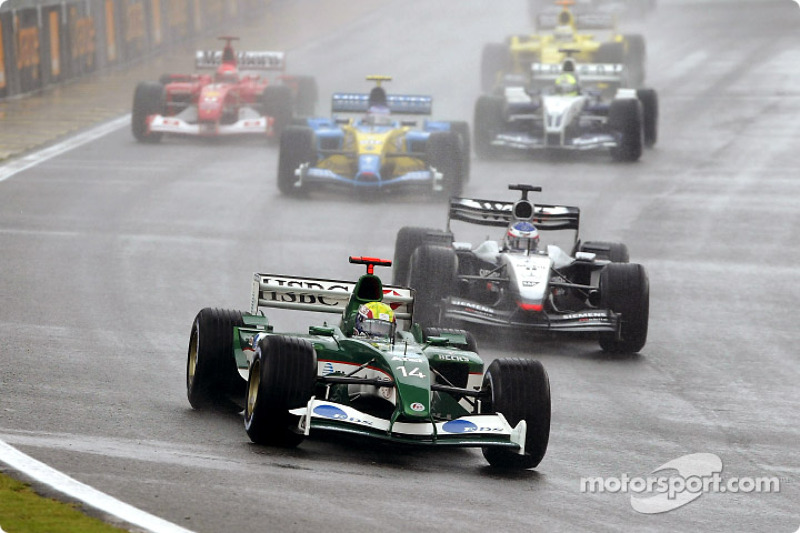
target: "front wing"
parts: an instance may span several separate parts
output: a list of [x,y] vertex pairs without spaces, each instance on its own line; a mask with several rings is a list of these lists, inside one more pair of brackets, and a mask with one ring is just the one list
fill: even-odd
[[305,407],[289,411],[300,418],[297,429],[305,435],[316,429],[337,431],[393,441],[398,443],[471,447],[493,446],[514,448],[519,454],[524,454],[527,426],[524,420],[512,428],[502,414],[467,415],[453,420],[438,422],[425,421],[415,422],[394,422],[367,414],[346,405],[312,398]]
[[264,116],[243,119],[231,124],[205,123],[191,123],[175,116],[171,117],[160,115],[151,115],[148,126],[150,133],[164,133],[191,136],[204,136],[208,137],[253,134],[267,135],[273,133],[272,118]]
[[328,169],[313,167],[306,164],[294,171],[298,179],[296,187],[330,186],[340,188],[367,190],[395,190],[407,188],[423,188],[438,192],[443,190],[442,182],[443,174],[435,170],[423,170],[409,172],[398,176],[377,180],[357,180],[353,177],[340,174]]
[[616,148],[619,144],[618,138],[612,134],[604,133],[591,133],[569,138],[553,134],[536,137],[522,134],[502,133],[496,136],[491,143],[494,146],[520,150],[551,150],[584,151]]
[[442,312],[442,318],[474,323],[514,328],[537,330],[545,332],[615,332],[619,334],[621,324],[619,315],[610,310],[604,309],[593,309],[560,314],[542,311],[500,310],[461,298],[451,297],[445,302]]

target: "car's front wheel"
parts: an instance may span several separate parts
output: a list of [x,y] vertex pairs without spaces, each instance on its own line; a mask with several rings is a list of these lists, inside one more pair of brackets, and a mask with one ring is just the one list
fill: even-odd
[[164,87],[161,83],[151,82],[144,82],[137,84],[135,90],[132,108],[131,123],[132,132],[137,141],[145,143],[156,143],[160,141],[162,137],[163,133],[154,133],[149,131],[148,118],[153,115],[162,113],[164,106]]
[[609,117],[608,121],[610,129],[619,135],[619,140],[617,146],[610,149],[612,158],[616,161],[633,162],[639,160],[642,154],[644,141],[643,111],[641,102],[637,99],[631,98],[621,98],[612,101],[609,110]]
[[619,338],[613,333],[602,333],[599,339],[599,344],[604,351],[623,353],[636,353],[644,347],[647,338],[649,318],[649,281],[643,265],[631,263],[611,263],[601,271],[599,280],[600,304],[602,308],[609,309],[621,315],[621,325]]
[[247,388],[247,399],[245,409],[245,429],[253,443],[285,447],[294,447],[300,444],[305,437],[297,428],[299,418],[288,411],[307,405],[314,393],[317,371],[317,356],[313,347],[307,340],[278,335],[269,335],[260,340],[250,367]]
[[526,423],[525,452],[521,454],[505,447],[484,447],[482,451],[485,458],[494,467],[514,469],[527,469],[536,467],[544,457],[549,441],[551,413],[551,400],[549,378],[542,364],[537,360],[517,358],[495,359],[485,373],[482,388],[481,413],[501,413],[514,428],[523,419]]
[[298,178],[295,172],[304,164],[315,165],[317,160],[315,135],[312,129],[306,126],[289,126],[284,130],[280,140],[280,144],[278,164],[278,187],[281,193],[287,195],[299,195],[305,190],[301,182],[298,187]]

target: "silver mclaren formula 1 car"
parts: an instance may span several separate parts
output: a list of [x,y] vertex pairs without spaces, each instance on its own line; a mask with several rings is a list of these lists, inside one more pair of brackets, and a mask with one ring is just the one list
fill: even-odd
[[[627,246],[621,243],[592,241],[582,242],[578,237],[580,210],[573,206],[534,204],[527,195],[542,188],[526,185],[509,185],[509,189],[522,192],[517,202],[451,198],[447,229],[443,231],[416,227],[404,227],[398,233],[395,248],[394,283],[414,288],[416,292],[416,318],[422,325],[448,327],[477,324],[531,331],[597,335],[603,351],[632,353],[640,351],[646,343],[649,315],[649,282],[644,266],[630,262]],[[501,241],[487,240],[477,246],[455,241],[450,226],[451,221],[462,221],[474,224],[504,228],[506,233]],[[539,246],[539,234],[567,230],[574,233],[571,251],[553,244]]]

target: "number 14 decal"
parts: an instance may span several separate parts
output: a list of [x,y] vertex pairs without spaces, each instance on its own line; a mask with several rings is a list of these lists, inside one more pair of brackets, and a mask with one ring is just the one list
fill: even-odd
[[404,377],[417,377],[423,379],[427,376],[419,371],[419,367],[415,367],[411,370],[407,370],[404,366],[398,366],[397,369],[402,373]]

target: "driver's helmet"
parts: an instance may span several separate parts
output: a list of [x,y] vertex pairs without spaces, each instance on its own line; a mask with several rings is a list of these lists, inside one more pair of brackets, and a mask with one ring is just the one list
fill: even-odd
[[228,63],[224,63],[218,67],[216,71],[215,78],[215,83],[236,83],[239,81],[239,77],[238,70],[235,65]]
[[387,95],[385,91],[382,87],[373,87],[370,92],[368,100],[368,107],[388,107],[388,100]]
[[538,250],[539,236],[538,231],[532,223],[527,221],[519,221],[509,225],[504,243],[505,250],[514,251],[527,251],[534,252]]
[[396,324],[394,312],[390,306],[381,302],[370,302],[359,306],[355,322],[353,334],[367,337],[371,339],[390,341],[394,335]]
[[387,125],[391,123],[390,112],[388,105],[388,99],[385,90],[381,87],[374,87],[369,94],[367,114],[364,118],[364,122],[370,125]]
[[574,96],[578,95],[578,86],[577,79],[574,74],[568,73],[563,73],[556,78],[555,83],[555,93],[561,95]]

